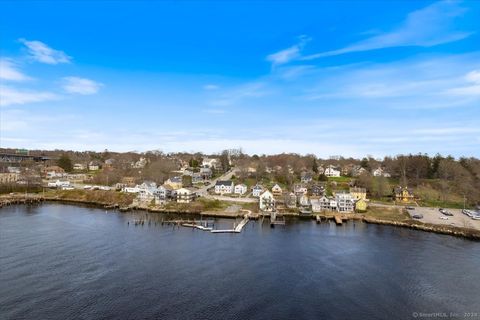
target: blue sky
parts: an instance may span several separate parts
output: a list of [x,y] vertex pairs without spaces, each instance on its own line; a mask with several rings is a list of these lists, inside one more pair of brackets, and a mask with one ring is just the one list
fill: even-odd
[[311,153],[324,157],[331,155],[357,156],[372,155],[377,157],[402,153],[439,153],[457,156],[480,156],[480,2],[433,1],[365,2],[342,1],[274,2],[151,2],[107,1],[35,2],[0,2],[0,146],[5,147],[88,150],[141,151],[149,150],[217,152],[225,148],[241,148],[251,154],[290,152]]

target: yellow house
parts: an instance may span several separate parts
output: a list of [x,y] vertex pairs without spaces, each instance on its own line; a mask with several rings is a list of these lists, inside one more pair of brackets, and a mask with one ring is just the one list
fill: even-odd
[[275,184],[272,188],[272,194],[275,196],[281,196],[283,191],[281,187],[277,184]]
[[415,197],[411,188],[398,186],[394,190],[394,195],[395,201],[410,202],[411,202],[415,201]]
[[366,212],[368,205],[367,206],[367,201],[364,199],[359,199],[355,204],[355,211],[358,212]]
[[355,200],[359,200],[361,199],[366,200],[367,198],[366,194],[366,190],[365,188],[357,187],[354,187],[350,188],[350,193]]

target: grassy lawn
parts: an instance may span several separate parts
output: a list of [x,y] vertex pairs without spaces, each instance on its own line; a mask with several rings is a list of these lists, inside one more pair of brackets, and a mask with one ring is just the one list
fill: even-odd
[[341,177],[328,177],[328,180],[329,182],[334,181],[338,183],[348,183],[354,178],[343,176],[339,176]]
[[369,207],[366,213],[365,214],[366,217],[369,217],[384,220],[401,221],[410,220],[408,213],[404,212],[404,210],[399,208],[395,208],[375,207]]

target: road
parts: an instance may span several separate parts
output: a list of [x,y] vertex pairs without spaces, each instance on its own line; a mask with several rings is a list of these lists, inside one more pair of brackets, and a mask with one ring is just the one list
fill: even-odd
[[206,186],[204,186],[200,188],[196,191],[198,195],[203,196],[209,198],[208,192],[207,190],[215,185],[218,180],[228,180],[232,178],[232,177],[235,173],[237,169],[234,168],[219,177],[216,178],[210,181],[210,184]]

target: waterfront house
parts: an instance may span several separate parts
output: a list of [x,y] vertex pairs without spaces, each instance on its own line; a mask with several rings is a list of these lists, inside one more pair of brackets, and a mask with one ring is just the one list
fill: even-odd
[[181,188],[177,190],[176,191],[176,199],[177,203],[189,203],[195,200],[196,196],[196,193],[194,189],[190,188]]
[[174,176],[165,181],[164,185],[168,185],[174,190],[182,188],[183,184],[182,177],[178,176]]
[[361,213],[366,212],[367,208],[367,201],[364,199],[360,199],[355,202],[355,211]]
[[305,194],[301,196],[298,201],[299,201],[299,205],[302,207],[309,207],[310,205],[310,201],[309,197]]
[[325,191],[325,187],[321,185],[313,185],[311,189],[311,195],[314,196],[320,196],[324,195]]
[[311,208],[313,212],[319,212],[323,211],[322,208],[321,200],[319,199],[311,199],[310,204],[311,204]]
[[[325,197],[327,196],[323,196],[319,199],[318,200],[318,204],[316,201],[314,209],[313,204],[312,205],[312,210],[315,212],[326,211],[330,211],[332,210],[331,203],[331,198]],[[335,211],[336,209],[336,202],[335,204]]]
[[366,190],[365,188],[357,187],[351,187],[350,189],[350,193],[352,196],[354,200],[358,200],[363,199],[364,201],[367,197],[366,196]]
[[292,192],[291,192],[285,195],[285,206],[288,208],[296,208],[297,206],[297,196]]
[[295,194],[298,196],[301,196],[308,193],[308,189],[303,185],[301,184],[295,184],[293,189]]
[[233,193],[234,189],[234,185],[233,181],[229,180],[218,180],[215,185],[215,193],[218,194],[229,194]]
[[271,212],[275,211],[275,204],[276,202],[273,195],[270,191],[267,190],[260,195],[259,200],[259,207],[262,212]]
[[336,169],[332,166],[330,164],[325,170],[324,174],[328,177],[340,177],[340,171]]
[[260,196],[263,191],[263,187],[260,185],[259,184],[255,185],[252,189],[252,196],[255,197],[260,197]]
[[351,194],[346,192],[337,192],[335,195],[335,200],[337,203],[337,210],[340,212],[352,212],[354,209],[354,200]]
[[276,196],[281,196],[283,192],[282,188],[277,184],[275,184],[272,188],[271,190],[273,195]]
[[157,204],[163,203],[173,198],[173,191],[174,191],[172,187],[168,185],[163,185],[158,187],[156,192],[155,195],[155,199]]
[[405,202],[414,202],[415,200],[414,194],[412,189],[407,187],[398,186],[396,187],[395,187],[393,191],[394,195],[394,200],[398,202],[398,201]]
[[242,195],[246,193],[248,189],[248,187],[244,184],[237,184],[234,188],[234,193],[240,195]]

